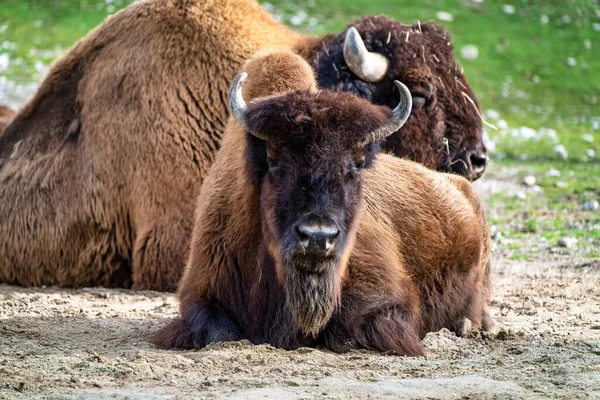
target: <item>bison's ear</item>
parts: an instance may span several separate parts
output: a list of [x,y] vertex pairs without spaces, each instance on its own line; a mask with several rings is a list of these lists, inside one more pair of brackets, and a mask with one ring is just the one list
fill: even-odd
[[280,97],[279,96],[265,99],[255,100],[249,104],[244,116],[246,130],[252,134],[264,140],[268,140],[268,136],[276,132],[281,128],[283,116],[285,112],[285,107],[278,101]]

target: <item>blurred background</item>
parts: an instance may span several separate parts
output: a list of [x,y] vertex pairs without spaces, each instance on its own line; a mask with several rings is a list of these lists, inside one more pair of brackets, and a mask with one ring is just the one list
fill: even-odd
[[[436,21],[452,33],[456,55],[481,104],[484,118],[498,129],[486,128],[486,142],[492,162],[487,174],[476,185],[486,203],[496,251],[506,258],[528,260],[579,257],[600,257],[600,106],[600,5],[598,0],[337,0],[288,1],[270,0],[261,4],[285,24],[310,33],[338,32],[357,16],[369,14],[385,14],[403,22]],[[130,4],[132,0],[0,0],[0,103],[17,108],[32,94],[54,60],[109,15]]]

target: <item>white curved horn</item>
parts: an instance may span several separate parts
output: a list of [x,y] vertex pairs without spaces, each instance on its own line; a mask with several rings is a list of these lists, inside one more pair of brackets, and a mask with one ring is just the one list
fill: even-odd
[[400,93],[400,100],[397,106],[392,112],[391,118],[387,124],[378,128],[370,133],[368,138],[365,143],[370,143],[382,140],[400,129],[406,122],[410,115],[412,107],[412,97],[410,91],[404,84],[396,80],[394,82]]
[[228,96],[229,105],[231,110],[231,113],[235,120],[246,129],[246,125],[244,117],[244,113],[247,109],[247,105],[243,98],[242,91],[242,86],[244,82],[248,75],[246,72],[242,72],[235,77],[229,89]]
[[374,52],[369,52],[366,48],[363,41],[358,32],[354,27],[350,27],[347,32],[344,44],[344,58],[348,66],[353,73],[366,82],[376,82],[381,81],[387,72],[389,67],[389,60],[381,54]]

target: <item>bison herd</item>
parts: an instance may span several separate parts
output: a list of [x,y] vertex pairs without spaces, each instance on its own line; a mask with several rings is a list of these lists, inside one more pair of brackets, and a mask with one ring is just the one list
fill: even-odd
[[491,295],[489,234],[484,211],[469,182],[483,176],[487,162],[478,105],[442,28],[430,23],[406,25],[383,16],[359,18],[340,33],[316,37],[300,34],[275,21],[255,0],[150,0],[133,4],[109,18],[55,63],[33,98],[15,115],[0,106],[0,282],[26,286],[57,285],[63,287],[101,286],[178,292],[182,315],[152,336],[151,341],[161,348],[200,348],[214,341],[247,339],[288,349],[314,345],[340,352],[356,347],[408,355],[424,354],[420,339],[428,332],[446,328],[463,334],[468,326],[495,334],[499,328],[487,310]]

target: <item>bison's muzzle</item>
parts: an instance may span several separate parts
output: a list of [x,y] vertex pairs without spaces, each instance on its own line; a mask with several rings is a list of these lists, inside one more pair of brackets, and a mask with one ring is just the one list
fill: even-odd
[[451,163],[451,171],[456,174],[463,176],[472,181],[479,179],[484,173],[486,171],[489,159],[485,151],[486,150],[478,149],[473,151],[465,150],[458,154]]
[[331,256],[335,251],[340,235],[340,231],[337,225],[331,217],[325,216],[322,217],[312,214],[295,224],[294,229],[295,235],[302,253],[310,256],[323,257]]

